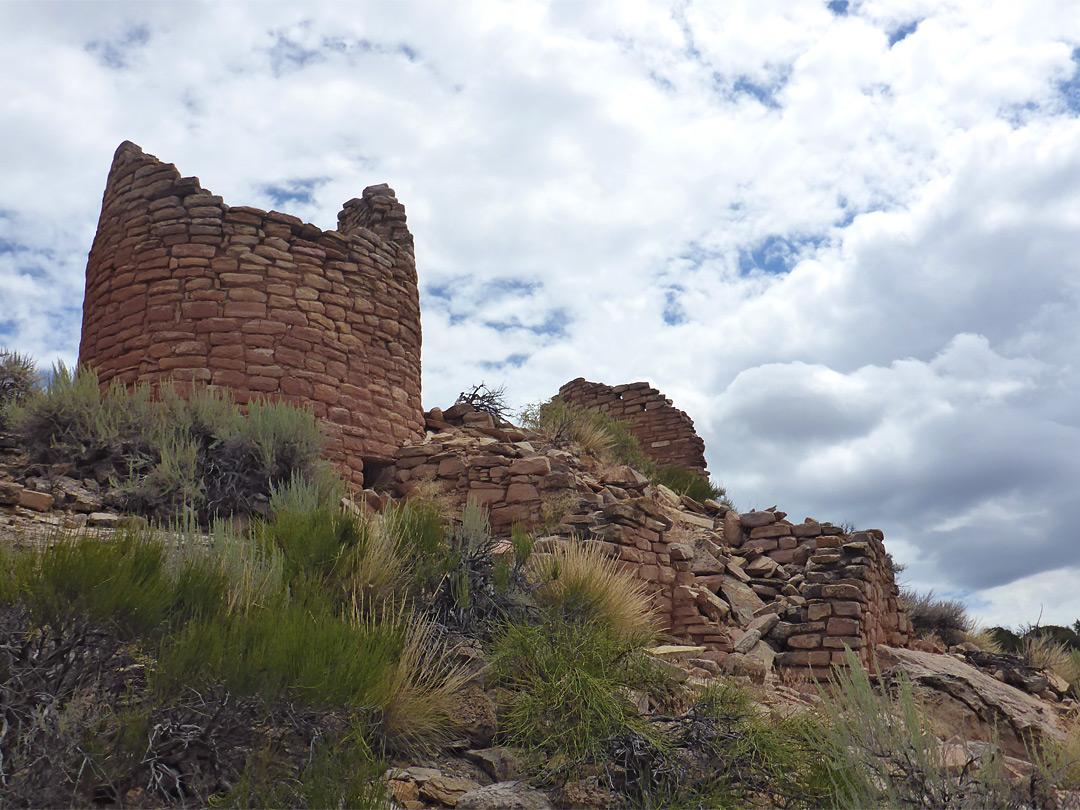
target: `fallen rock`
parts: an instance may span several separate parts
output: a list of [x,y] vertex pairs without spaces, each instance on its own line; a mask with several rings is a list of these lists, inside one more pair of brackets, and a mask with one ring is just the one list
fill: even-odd
[[625,806],[626,797],[602,788],[597,777],[593,776],[583,779],[569,782],[560,789],[556,797],[559,807],[604,810],[616,810]]
[[437,769],[417,766],[412,766],[391,774],[391,778],[410,779],[420,784],[424,783],[433,778],[441,776],[441,772]]
[[118,514],[103,512],[93,512],[88,515],[87,522],[89,526],[103,528],[118,528],[124,521],[124,517]]
[[490,748],[470,750],[466,752],[465,756],[484,771],[490,777],[497,782],[503,782],[514,779],[522,765],[522,761],[515,750],[507,747],[494,747]]
[[449,807],[459,806],[459,801],[462,796],[479,788],[480,784],[468,778],[444,776],[440,775],[430,778],[419,787],[419,796],[428,801],[433,801]]
[[739,521],[742,527],[749,529],[759,528],[776,522],[777,516],[775,513],[766,511],[752,511],[739,515]]
[[53,496],[47,493],[39,492],[32,490],[23,489],[19,497],[19,505],[32,510],[42,512],[48,511],[52,506],[54,502]]
[[13,506],[19,504],[23,490],[22,486],[13,482],[0,481],[0,506]]
[[77,512],[89,513],[101,510],[103,502],[101,495],[91,491],[81,483],[67,476],[61,476],[56,483],[56,488],[63,496],[63,502]]
[[471,745],[477,748],[484,748],[490,745],[497,728],[497,718],[495,704],[479,686],[472,685],[461,692],[458,698],[457,714],[461,731],[468,739]]
[[460,810],[554,810],[554,806],[549,798],[543,793],[520,781],[511,781],[498,783],[473,790],[460,796],[457,800],[456,807]]
[[745,568],[746,573],[752,577],[770,578],[774,576],[777,572],[779,565],[776,561],[766,556],[761,556],[747,564]]
[[747,585],[733,576],[724,576],[720,586],[721,591],[731,607],[731,611],[741,626],[747,626],[755,617],[756,611],[765,604],[757,594]]
[[388,779],[387,785],[390,795],[397,803],[404,805],[418,800],[419,791],[416,783],[410,780],[406,780]]
[[971,741],[992,741],[996,736],[1005,755],[1021,759],[1028,759],[1028,744],[1039,746],[1048,741],[1060,742],[1066,737],[1061,722],[1051,705],[995,678],[953,656],[882,646],[877,647],[879,667],[882,671],[903,671],[911,681],[916,695],[927,709],[936,734],[943,739],[963,739]]
[[683,523],[711,530],[715,527],[714,518],[680,510],[674,510],[673,513],[676,520]]
[[761,632],[755,629],[747,630],[735,645],[733,651],[734,653],[745,654],[749,653],[761,639]]

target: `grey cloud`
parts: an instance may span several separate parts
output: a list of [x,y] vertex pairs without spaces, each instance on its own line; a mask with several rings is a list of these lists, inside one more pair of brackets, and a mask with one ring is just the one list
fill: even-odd
[[[649,378],[693,415],[709,444],[710,466],[738,502],[881,527],[909,555],[923,583],[996,595],[993,583],[1055,577],[1074,556],[1064,538],[1076,476],[1079,238],[1080,132],[1072,103],[1080,25],[1069,1],[984,8],[977,20],[962,8],[863,0],[837,16],[818,0],[775,4],[685,4],[676,14],[648,2],[491,4],[461,3],[330,4],[0,4],[0,123],[5,133],[0,238],[30,252],[0,251],[6,340],[40,355],[75,354],[82,272],[111,151],[129,137],[235,204],[275,204],[331,228],[341,203],[372,183],[390,182],[406,206],[416,241],[424,308],[424,385],[427,404],[448,404],[467,382],[501,374],[517,404],[549,395],[578,374],[614,383]],[[147,45],[125,36],[141,26],[153,37]]]

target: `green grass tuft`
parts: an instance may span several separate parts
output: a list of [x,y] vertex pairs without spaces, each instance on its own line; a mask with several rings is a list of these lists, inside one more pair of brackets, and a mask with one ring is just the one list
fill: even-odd
[[687,468],[671,466],[661,469],[652,478],[652,483],[665,486],[678,494],[687,496],[700,503],[711,499],[726,505],[731,506],[724,489],[712,484],[707,477]]
[[657,682],[657,671],[652,668],[640,646],[618,638],[605,627],[595,623],[571,624],[550,618],[538,624],[516,623],[506,625],[494,643],[490,667],[499,682],[511,691],[500,722],[500,736],[510,744],[577,762],[602,759],[609,739],[630,730],[641,732],[646,729],[631,695]]

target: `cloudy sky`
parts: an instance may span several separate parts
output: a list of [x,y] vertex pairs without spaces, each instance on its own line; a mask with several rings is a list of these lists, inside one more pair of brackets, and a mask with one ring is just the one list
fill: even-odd
[[77,359],[84,267],[113,150],[129,138],[234,204],[279,209],[331,229],[341,204],[372,183],[389,182],[405,205],[416,241],[423,311],[425,406],[445,406],[474,381],[505,386],[515,406],[547,397],[577,375],[611,384],[647,379],[693,417],[707,444],[710,470],[740,508],[765,508],[883,530],[911,585],[961,599],[988,623],[1071,622],[1080,617],[1080,15],[1075,0],[736,0],[513,2],[0,2],[0,343],[48,362]]

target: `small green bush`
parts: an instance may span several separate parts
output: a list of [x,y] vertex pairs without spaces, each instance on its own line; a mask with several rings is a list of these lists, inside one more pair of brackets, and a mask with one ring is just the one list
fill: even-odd
[[652,478],[652,483],[665,486],[678,494],[687,496],[700,503],[711,499],[730,506],[726,492],[723,488],[712,484],[707,477],[687,468],[673,466],[669,466],[658,471]]
[[99,469],[133,475],[146,471],[155,459],[157,449],[164,437],[164,424],[159,411],[153,407],[148,387],[141,386],[130,392],[115,380],[102,395],[96,372],[82,367],[73,371],[59,362],[45,386],[32,392],[21,404],[9,409],[10,425],[34,460],[42,463],[71,462],[79,469],[89,473]]
[[6,413],[9,408],[17,406],[26,401],[40,385],[40,375],[32,358],[16,352],[0,349],[0,428],[4,427],[7,419]]
[[281,602],[248,613],[190,622],[160,649],[154,685],[165,693],[185,685],[202,686],[222,684],[238,695],[258,695],[267,701],[283,696],[306,702],[333,703],[373,712],[377,709],[376,691],[405,644],[404,626],[393,622],[363,627],[343,613],[335,613],[332,606],[312,600]]
[[298,772],[295,764],[287,752],[267,741],[250,751],[241,778],[228,791],[213,798],[210,806],[232,808],[272,808],[279,807],[319,809],[324,808],[382,808],[388,806],[384,782],[379,778],[385,770],[385,763],[355,727],[341,731],[330,732],[313,743]]
[[444,559],[447,552],[448,523],[435,503],[416,498],[411,498],[401,503],[391,503],[379,516],[381,530],[406,559],[410,561],[413,588],[422,598],[429,598],[438,587],[445,573]]
[[656,714],[649,718],[653,736],[624,735],[611,741],[612,781],[639,806],[740,808],[751,806],[788,807],[817,807],[829,805],[833,792],[828,769],[807,742],[814,732],[812,719],[803,714],[786,718],[762,713],[743,687],[723,678],[711,682],[688,711],[674,718]]
[[922,594],[906,588],[901,590],[900,599],[917,637],[924,638],[937,637],[947,646],[959,644],[965,640],[965,636],[974,626],[974,622],[969,616],[963,603],[957,600],[940,599],[931,591]]
[[504,742],[577,763],[603,759],[609,740],[630,730],[644,735],[650,732],[636,707],[633,694],[662,687],[659,671],[651,666],[640,646],[618,638],[608,628],[596,623],[569,623],[551,617],[535,624],[521,622],[505,625],[493,644],[491,667],[496,679],[511,691],[502,715],[499,732]]
[[178,595],[166,575],[164,547],[150,535],[129,530],[112,539],[66,535],[42,551],[29,580],[23,584],[24,599],[36,621],[44,625],[63,626],[80,617],[116,626],[126,636],[146,636],[155,632],[178,604]]
[[310,510],[279,509],[257,527],[256,533],[264,549],[276,548],[283,557],[287,582],[297,586],[303,578],[312,578],[333,586],[342,580],[351,551],[364,543],[371,527],[338,507],[321,506]]

